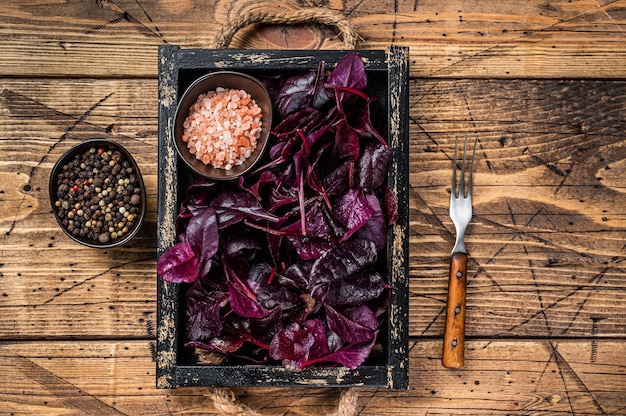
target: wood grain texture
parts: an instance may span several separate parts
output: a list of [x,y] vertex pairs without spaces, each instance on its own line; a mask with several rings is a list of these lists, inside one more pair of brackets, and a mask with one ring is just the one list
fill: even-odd
[[[411,80],[410,141],[410,330],[412,336],[439,336],[443,332],[449,252],[454,242],[454,228],[448,216],[449,172],[455,135],[467,131],[479,131],[474,193],[474,217],[466,239],[470,257],[468,287],[468,337],[584,336],[623,336],[626,320],[625,282],[622,278],[626,212],[623,202],[626,151],[622,127],[625,121],[626,83],[614,81],[565,81]],[[0,336],[7,338],[33,336],[135,336],[146,334],[146,320],[154,324],[155,290],[154,278],[157,167],[156,142],[156,80],[118,80],[83,83],[61,80],[3,80],[0,107],[0,186],[1,273],[8,278],[0,279],[1,307],[19,320],[2,320]],[[94,136],[112,138],[126,145],[140,164],[148,192],[148,218],[138,237],[126,248],[103,252],[79,248],[62,234],[55,223],[47,201],[47,182],[53,162],[73,143]],[[70,322],[57,320],[51,310],[74,317]]]
[[618,178],[625,174],[625,138],[623,130],[626,101],[626,86],[623,82],[583,81],[452,81],[416,80],[412,86],[414,101],[411,108],[413,135],[411,159],[412,225],[411,265],[413,305],[420,305],[412,317],[412,334],[435,335],[442,330],[445,299],[443,270],[447,269],[448,251],[454,244],[454,228],[448,215],[449,167],[454,147],[454,136],[463,132],[478,132],[479,138],[473,188],[474,218],[468,229],[466,244],[469,254],[467,301],[468,336],[499,336],[506,337],[618,335],[622,333],[625,305],[622,301],[626,220],[623,206],[625,187]]
[[[42,336],[48,338],[140,337],[154,336],[156,282],[154,278],[156,206],[156,96],[155,83],[136,82],[130,89],[127,81],[45,81],[29,79],[12,81],[0,80],[0,229],[2,241],[0,248],[0,309],[10,318],[0,322],[0,339],[24,339]],[[89,138],[109,138],[123,144],[135,157],[144,178],[148,198],[146,222],[135,239],[126,247],[108,250],[83,249],[65,236],[55,223],[48,198],[48,180],[54,162],[72,145]]]
[[[480,78],[583,77],[624,78],[626,71],[621,63],[626,59],[626,44],[623,40],[626,0],[547,2],[541,0],[523,1],[449,1],[427,0],[398,2],[384,1],[336,1],[330,7],[343,12],[356,27],[365,49],[383,49],[390,44],[411,47],[411,76]],[[41,76],[111,77],[157,77],[157,45],[170,44],[188,48],[211,48],[218,30],[243,12],[266,7],[276,7],[272,1],[217,0],[210,5],[197,1],[171,1],[139,2],[132,0],[73,2],[41,1],[36,3],[20,0],[4,5],[0,23],[0,36],[3,40],[3,58],[0,62],[0,76],[23,76],[27,74]],[[338,49],[343,44],[329,28],[308,25],[299,27],[252,27],[239,33],[231,44],[232,48],[259,49],[293,48],[298,49]],[[313,6],[309,1],[295,0],[280,5],[281,10]]]
[[[411,344],[410,361],[411,390],[404,392],[393,392],[382,389],[359,389],[358,411],[360,415],[489,414],[494,415],[539,413],[590,414],[622,414],[626,408],[626,398],[621,394],[626,388],[626,367],[613,358],[626,355],[626,343],[610,340],[576,341],[467,341],[467,364],[464,370],[443,369],[440,362],[440,341],[422,340]],[[23,414],[36,412],[52,416],[65,414],[138,415],[167,413],[173,415],[194,414],[217,415],[206,388],[188,388],[173,390],[157,390],[154,384],[154,344],[147,341],[87,341],[81,342],[60,341],[56,342],[0,343],[0,377],[11,378],[11,383],[0,383],[0,407],[7,413]],[[235,388],[234,392],[240,402],[267,416],[290,414],[315,415],[332,412],[337,403],[340,390],[319,388]]]

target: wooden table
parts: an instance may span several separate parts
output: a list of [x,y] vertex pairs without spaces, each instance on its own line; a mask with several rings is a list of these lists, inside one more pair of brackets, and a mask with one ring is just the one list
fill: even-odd
[[[217,414],[207,387],[160,390],[155,388],[157,145],[157,47],[166,43],[188,48],[212,48],[214,35],[232,18],[260,7],[291,9],[323,5],[344,13],[360,33],[362,49],[382,49],[391,44],[410,46],[410,295],[410,390],[358,389],[360,415],[457,414],[626,414],[626,179],[626,0],[514,1],[300,1],[290,5],[279,1],[247,2],[243,0],[142,2],[135,0],[4,2],[0,22],[0,312],[0,414]],[[120,141],[135,155],[144,176],[148,195],[148,217],[138,236],[124,248],[98,251],[80,246],[65,237],[55,222],[48,201],[48,180],[52,165],[69,146],[95,136]],[[454,234],[447,207],[454,136],[468,133],[480,135],[475,180],[474,217],[466,243],[470,254],[468,293],[466,367],[461,370],[444,369],[440,362],[449,255]],[[235,388],[237,401],[264,415],[314,415],[333,412],[341,391],[319,388]],[[230,47],[246,49],[336,49],[342,47],[332,28],[309,25],[302,27],[248,27],[237,34]]]

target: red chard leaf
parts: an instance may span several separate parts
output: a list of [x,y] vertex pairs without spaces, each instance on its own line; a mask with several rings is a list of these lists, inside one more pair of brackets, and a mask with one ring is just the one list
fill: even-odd
[[229,297],[228,293],[215,291],[208,291],[203,288],[199,281],[196,281],[187,291],[185,295],[186,299],[186,308],[185,312],[186,322],[186,333],[187,339],[195,341],[207,341],[215,337],[219,336],[223,327],[220,312],[229,302]]
[[385,146],[377,142],[375,142],[366,146],[360,159],[358,165],[359,186],[367,192],[373,192],[379,188],[384,184],[387,177],[388,164],[393,154],[393,148]]
[[326,82],[328,85],[337,86],[348,87],[360,90],[365,88],[367,85],[367,76],[362,58],[356,53],[350,53],[343,57],[329,75]]
[[389,188],[386,188],[384,193],[383,204],[384,209],[385,213],[386,222],[388,226],[395,224],[398,218],[398,209],[397,200],[395,196]]
[[383,278],[379,272],[370,272],[356,273],[346,278],[336,280],[325,286],[319,286],[312,292],[312,296],[319,302],[328,305],[336,306],[347,305],[357,306],[378,298],[383,293],[387,286]]
[[327,304],[325,307],[329,329],[338,335],[342,339],[347,342],[353,343],[366,342],[371,341],[375,335],[378,326],[378,322],[376,316],[372,310],[365,305],[361,305],[353,308],[347,309],[341,313]]
[[157,274],[164,280],[171,283],[191,283],[197,280],[199,276],[200,260],[196,255],[188,242],[185,241],[174,245],[160,256],[157,263]]
[[315,343],[315,339],[314,335],[310,333],[308,329],[297,323],[291,323],[284,329],[276,334],[270,345],[270,356],[276,360],[299,360],[307,357],[311,348]]
[[356,238],[368,240],[373,242],[378,250],[381,250],[385,248],[387,243],[387,231],[388,227],[378,199],[374,194],[367,194],[366,197],[368,204],[372,209],[372,214],[368,220],[356,231]]
[[329,346],[327,340],[326,333],[327,331],[325,323],[319,319],[313,319],[302,322],[302,326],[307,329],[314,339],[314,344],[310,348],[308,354],[308,359],[312,359],[328,354],[329,350]]
[[323,356],[303,362],[299,363],[299,369],[303,370],[316,364],[327,363],[331,362],[341,364],[350,369],[353,370],[362,365],[370,354],[376,342],[376,336],[371,341],[359,343],[353,343],[347,344],[335,351]]
[[361,188],[350,188],[348,192],[341,197],[337,199],[334,205],[333,214],[336,218],[342,222],[346,229],[346,233],[342,236],[341,241],[345,241],[370,219],[374,211],[364,194]]
[[360,152],[360,143],[358,134],[350,127],[345,119],[340,119],[335,125],[335,144],[333,152],[337,160],[345,160],[354,161],[358,160]]
[[200,260],[200,264],[201,268],[199,272],[201,277],[209,272],[211,265],[211,259],[217,252],[219,244],[219,237],[216,213],[212,208],[205,208],[205,209],[197,210],[195,215],[189,219],[185,233],[185,239],[190,245],[196,255]]
[[226,333],[218,337],[212,338],[209,342],[191,341],[186,343],[184,347],[195,348],[226,354],[230,354],[235,352],[241,348],[245,341],[245,339],[233,333]]
[[239,276],[237,271],[232,268],[230,263],[224,256],[222,260],[230,299],[230,304],[233,311],[237,314],[243,317],[259,318],[269,315],[270,311],[262,307],[257,301],[256,296],[252,290],[245,281]]
[[367,99],[365,106],[363,111],[359,113],[357,117],[351,119],[351,125],[354,130],[359,133],[361,137],[375,139],[381,144],[386,147],[388,146],[386,141],[379,132],[372,124],[372,117],[370,111],[370,106],[373,100],[374,99]]
[[315,87],[317,76],[316,72],[309,72],[302,75],[298,75],[288,78],[279,93],[275,105],[280,115],[284,117],[287,115],[304,107],[310,107],[313,93]]
[[332,248],[315,261],[311,270],[309,286],[313,287],[327,284],[336,280],[345,278],[355,273],[365,269],[374,264],[377,258],[377,251],[375,245],[371,241],[363,240],[348,240],[340,245]]

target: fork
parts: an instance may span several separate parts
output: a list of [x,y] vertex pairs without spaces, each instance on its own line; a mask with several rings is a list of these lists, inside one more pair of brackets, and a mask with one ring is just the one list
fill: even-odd
[[456,230],[456,239],[451,256],[444,337],[444,341],[442,362],[445,367],[454,368],[462,368],[464,364],[466,291],[467,275],[467,265],[468,257],[464,242],[464,237],[466,229],[472,218],[472,182],[476,144],[478,140],[478,135],[474,141],[466,195],[465,191],[465,173],[467,166],[467,152],[468,136],[466,136],[463,149],[463,158],[457,195],[457,165],[458,137],[456,137],[454,154],[452,184],[450,200],[450,216]]

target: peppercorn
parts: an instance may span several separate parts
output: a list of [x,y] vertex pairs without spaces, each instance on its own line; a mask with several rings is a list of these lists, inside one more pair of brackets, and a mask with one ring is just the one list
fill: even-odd
[[100,243],[105,244],[109,242],[110,238],[110,236],[108,232],[104,232],[99,235],[98,239]]
[[140,195],[136,194],[132,194],[134,195],[130,198],[130,201],[129,201],[131,205],[137,205],[141,202],[141,198]]
[[141,186],[137,173],[119,150],[113,146],[92,147],[77,155],[69,162],[63,166],[55,181],[56,189],[52,194],[55,198],[53,205],[60,224],[71,234],[103,244],[109,243],[126,235],[133,228],[127,219],[131,212],[136,215],[143,199],[139,195],[131,200],[129,195]]

